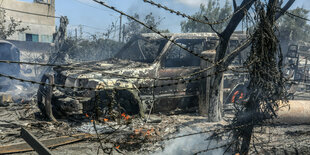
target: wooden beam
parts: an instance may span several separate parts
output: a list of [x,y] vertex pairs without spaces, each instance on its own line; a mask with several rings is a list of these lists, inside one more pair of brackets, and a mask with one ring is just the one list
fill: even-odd
[[35,150],[38,154],[43,155],[52,155],[52,152],[46,147],[34,136],[28,131],[26,129],[22,128],[21,129],[21,137]]
[[[59,137],[43,140],[41,140],[42,144],[43,144],[48,148],[54,148],[60,146],[69,144],[81,141],[87,138],[89,138],[93,136],[94,135],[82,133],[84,134],[78,134],[70,136],[65,136]],[[33,151],[33,149],[29,144],[25,143],[15,143],[17,144],[13,144],[4,146],[0,146],[0,154],[19,153],[24,152]]]

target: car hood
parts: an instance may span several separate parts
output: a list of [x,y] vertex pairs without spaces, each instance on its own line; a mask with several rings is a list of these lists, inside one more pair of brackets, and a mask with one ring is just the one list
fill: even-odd
[[[130,61],[127,60],[111,59],[112,60],[81,63],[70,66],[70,69],[58,68],[54,68],[55,71],[59,73],[64,77],[66,77],[67,81],[66,80],[66,85],[68,85],[68,80],[70,81],[71,85],[75,83],[77,79],[87,79],[88,83],[87,85],[90,87],[102,88],[113,87],[118,86],[116,87],[132,88],[142,84],[148,85],[151,81],[150,77],[155,77],[155,70],[156,65],[152,64]],[[140,79],[144,77],[147,79]],[[140,78],[133,78],[138,77]]]

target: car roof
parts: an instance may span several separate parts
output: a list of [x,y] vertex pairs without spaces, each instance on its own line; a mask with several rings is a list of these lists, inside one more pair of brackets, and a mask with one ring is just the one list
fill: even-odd
[[[202,39],[210,37],[214,38],[218,38],[218,37],[216,33],[206,32],[201,32],[197,33],[160,33],[165,36],[177,38],[190,39]],[[156,33],[142,33],[141,36],[150,39],[163,39],[163,36],[160,35]],[[242,38],[246,38],[246,35],[241,33],[234,33],[231,38],[232,39]]]
[[15,45],[8,41],[4,40],[0,40],[0,44],[6,44],[11,45],[11,48],[15,48],[18,49]]

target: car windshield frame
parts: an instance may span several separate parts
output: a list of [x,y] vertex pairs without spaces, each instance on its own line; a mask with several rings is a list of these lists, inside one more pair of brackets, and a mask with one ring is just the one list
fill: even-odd
[[[135,36],[128,41],[114,57],[114,58],[119,59],[133,61],[145,63],[154,63],[158,58],[161,54],[163,49],[167,43],[169,41],[163,38],[158,38],[154,39],[149,37]],[[146,43],[151,43],[149,44],[147,45],[152,45],[157,46],[155,51],[147,52],[146,50],[148,49]],[[137,54],[141,57],[140,58],[136,58],[132,57],[132,58],[126,56],[130,55],[127,53],[125,53],[129,51],[130,52],[134,52],[131,54]],[[129,48],[134,48],[134,46],[136,46],[136,51]],[[142,43],[142,41],[145,43],[145,44]]]

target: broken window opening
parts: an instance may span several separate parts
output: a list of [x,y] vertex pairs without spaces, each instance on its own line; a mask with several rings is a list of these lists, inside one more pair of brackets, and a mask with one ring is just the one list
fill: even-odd
[[39,42],[39,35],[35,34],[26,34],[26,41]]
[[115,58],[127,60],[142,62],[149,63],[153,63],[157,57],[158,57],[167,41],[162,39],[155,40],[151,40],[143,38],[140,38],[136,40],[128,43],[130,45],[125,45],[123,49],[115,56]]
[[[164,59],[163,66],[166,67],[183,67],[196,66],[200,66],[200,58],[193,55],[189,53],[189,52],[174,44],[173,43],[169,49],[165,58]],[[176,40],[176,44],[177,43],[183,47],[200,54],[200,53],[206,49],[205,40],[206,39],[180,39]]]

